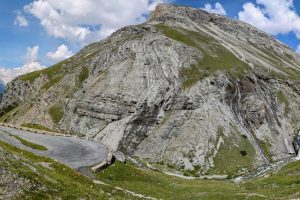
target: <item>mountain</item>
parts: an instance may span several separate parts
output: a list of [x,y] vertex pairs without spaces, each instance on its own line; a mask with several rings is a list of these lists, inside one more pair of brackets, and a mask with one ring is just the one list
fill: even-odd
[[3,93],[5,89],[5,87],[4,83],[0,82],[0,93]]
[[1,101],[3,93],[5,89],[5,85],[0,79],[0,101]]
[[208,174],[227,174],[236,175],[246,173],[262,165],[289,157],[295,152],[292,144],[295,136],[300,131],[300,57],[292,50],[272,37],[248,24],[204,11],[187,7],[159,4],[145,23],[120,29],[104,40],[87,46],[74,56],[47,69],[20,76],[8,84],[0,106],[1,120],[18,125],[27,124],[37,124],[55,130],[94,139],[121,151],[143,163],[147,162],[153,165],[168,167],[168,170],[177,170],[191,175]]

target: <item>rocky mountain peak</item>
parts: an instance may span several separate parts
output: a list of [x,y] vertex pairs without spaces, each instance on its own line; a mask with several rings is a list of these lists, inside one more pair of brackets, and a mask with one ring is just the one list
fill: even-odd
[[199,9],[197,9],[190,7],[179,6],[170,4],[158,4],[155,9],[151,13],[149,18],[148,21],[159,21],[174,20],[182,18],[190,18],[196,20],[196,19],[200,19],[208,21],[214,16],[221,16],[216,14],[211,14],[206,11]]
[[245,23],[241,21],[231,19],[225,16],[213,13],[210,13],[204,10],[195,8],[170,4],[158,4],[155,9],[155,10],[151,12],[148,22],[154,22],[167,23],[165,22],[174,23],[182,23],[188,26],[192,26],[195,24],[207,26],[211,27],[214,26],[219,29],[228,33],[238,35],[240,40],[247,40],[254,43],[262,44],[268,46],[267,48],[272,48],[269,46],[271,41],[272,45],[275,42],[281,44],[281,48],[283,47],[289,51],[294,52],[289,47],[276,40],[275,38],[256,28],[249,24]]

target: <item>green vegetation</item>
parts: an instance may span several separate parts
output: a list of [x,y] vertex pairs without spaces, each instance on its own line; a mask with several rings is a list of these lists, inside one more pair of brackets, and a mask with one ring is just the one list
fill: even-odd
[[11,119],[10,118],[18,114],[18,109],[19,107],[18,106],[8,112],[2,115],[0,115],[0,121],[3,122],[7,122]]
[[[265,49],[257,46],[249,41],[247,42],[249,42],[255,47],[260,50],[260,52],[256,52],[254,53],[258,56],[262,58],[271,65],[277,69],[278,70],[270,70],[272,71],[267,70],[262,66],[257,66],[258,69],[265,69],[265,73],[269,74],[272,77],[277,79],[286,80],[291,79],[296,80],[300,80],[300,71],[287,66],[285,62],[281,61],[284,60],[292,65],[296,64],[292,62],[293,58],[292,55],[286,54],[284,55],[286,56],[278,56],[278,53],[275,52],[273,48],[269,49]],[[253,52],[249,51],[245,46],[245,50],[253,54]]]
[[191,200],[208,199],[243,199],[244,194],[239,194],[242,190],[238,186],[233,184],[226,181],[192,180],[187,180],[175,177],[169,176],[159,172],[150,171],[137,168],[129,164],[125,165],[117,161],[115,164],[103,171],[97,174],[97,177],[102,181],[111,185],[121,187],[128,190],[148,196],[151,196],[160,199],[167,199],[176,200],[187,199]]
[[299,191],[300,187],[300,183],[299,179],[300,175],[300,161],[296,161],[284,167],[278,172],[274,174],[272,174],[268,177],[266,178],[262,178],[249,181],[243,185],[244,188],[249,191],[256,191],[257,193],[261,193],[265,195],[270,199],[299,199],[300,195]]
[[[179,200],[186,199],[192,200],[207,199],[242,199],[254,199],[296,199],[300,197],[299,191],[300,187],[300,183],[299,179],[300,173],[300,161],[295,162],[288,165],[275,174],[271,174],[266,178],[260,178],[237,184],[227,180],[203,180],[199,179],[189,180],[184,179],[167,175],[163,173],[141,169],[129,164],[123,164],[119,162],[115,162],[112,166],[100,172],[95,174],[96,178],[109,185],[99,185],[95,184],[89,179],[79,174],[70,168],[51,159],[35,155],[26,151],[22,150],[0,141],[0,149],[6,150],[5,162],[2,162],[4,156],[0,156],[0,166],[16,174],[20,177],[26,178],[32,184],[40,187],[32,187],[32,189],[25,191],[18,199],[109,199],[109,192],[114,199],[134,199],[133,197],[113,188],[119,187],[136,193],[161,199]],[[18,159],[12,156],[7,155],[17,155]],[[47,163],[47,167],[40,163]]]
[[270,143],[262,140],[257,139],[257,140],[259,144],[259,145],[263,151],[264,154],[271,162],[272,158],[272,154],[270,150],[272,146]]
[[21,126],[25,127],[39,130],[50,131],[51,133],[52,130],[48,128],[38,124],[30,124],[26,123],[28,124],[22,124]]
[[67,61],[63,61],[51,67],[45,69],[41,71],[44,74],[48,77],[49,81],[42,86],[42,89],[48,90],[50,88],[55,84],[59,82],[63,77],[64,76],[64,72],[63,65],[67,63]]
[[[64,200],[75,199],[100,199],[102,200],[109,199],[109,192],[116,199],[135,199],[130,195],[115,189],[110,186],[98,185],[93,183],[93,181],[86,177],[81,175],[72,169],[49,158],[42,157],[20,149],[0,141],[0,150],[4,150],[4,158],[0,151],[0,163],[1,169],[6,169],[23,178],[29,180],[32,187],[28,190],[24,191],[17,199],[27,199],[32,200],[39,199],[60,199]],[[49,165],[47,166],[43,165],[42,163]],[[18,159],[15,158],[17,155]]]
[[[283,80],[292,79],[296,80],[300,80],[300,71],[286,66],[286,63],[282,62],[282,59],[288,58],[286,57],[282,57],[274,56],[277,54],[273,52],[275,51],[269,51],[261,49],[264,53],[264,55],[262,54],[259,55],[261,56],[271,64],[278,69],[278,72],[274,72],[274,71],[269,75],[271,75],[276,78],[282,79]],[[288,60],[289,63],[292,63],[290,62],[292,61]],[[292,64],[293,65],[294,65],[293,61]]]
[[41,75],[41,71],[35,71],[21,76],[19,78],[23,81],[27,81],[32,82]]
[[289,111],[290,107],[289,109],[289,102],[282,91],[279,91],[277,94],[278,100],[285,105],[285,115],[287,115]]
[[215,56],[210,55],[203,51],[204,56],[199,62],[198,64],[191,65],[191,67],[187,69],[180,70],[180,75],[184,81],[183,86],[184,89],[187,89],[200,80],[206,77],[219,71],[227,72],[230,75],[235,78],[247,73],[248,65],[239,59],[231,52],[225,48],[221,46],[215,47],[214,52]]
[[51,67],[38,71],[33,72],[23,75],[19,77],[21,80],[26,81],[32,82],[37,78],[43,74],[44,75],[49,79],[48,83],[42,86],[42,89],[46,89],[46,90],[53,86],[56,83],[64,76],[64,71],[63,66],[68,62],[67,60],[56,64]]
[[180,178],[169,176],[163,173],[139,169],[129,164],[125,165],[121,163],[117,162],[105,170],[97,174],[98,178],[103,182],[142,194],[161,199],[179,200],[186,199],[192,200],[205,199],[242,199],[295,199],[299,198],[300,180],[299,182],[300,170],[300,161],[297,161],[286,166],[276,174],[272,174],[268,177],[251,180],[243,183],[237,184],[229,181],[205,180],[198,179],[192,180],[187,180]]
[[19,106],[16,104],[12,104],[6,107],[2,110],[0,112],[0,117],[1,117],[10,112]]
[[80,73],[78,77],[79,83],[80,84],[81,84],[87,79],[89,75],[89,71],[87,67],[82,67],[81,73]]
[[57,76],[59,77],[56,77],[52,79],[51,79],[40,88],[46,90],[47,90],[57,83],[62,79],[62,76]]
[[239,174],[240,169],[252,170],[252,167],[255,155],[255,151],[252,145],[247,138],[240,136],[237,134],[227,137],[225,137],[223,132],[220,128],[217,133],[217,142],[221,136],[225,143],[221,145],[219,150],[217,154],[214,159],[214,165],[216,166],[209,171],[210,174],[229,174],[229,176],[235,176]]
[[52,118],[55,123],[58,124],[62,118],[64,114],[63,107],[61,105],[57,104],[53,105],[49,110],[50,111],[48,111]]
[[21,144],[22,144],[33,149],[39,150],[42,151],[46,151],[49,150],[45,147],[41,145],[36,144],[23,139],[21,137],[17,136],[14,135],[15,138],[21,142]]
[[185,33],[187,32],[194,36],[199,37],[200,41],[209,41],[210,38],[206,37],[208,36],[201,35],[198,33],[189,31],[189,32],[182,29],[176,30],[178,29],[172,28],[170,27],[165,25],[159,24],[160,25],[156,25],[156,28],[164,33],[165,36],[177,41],[181,42],[189,46],[191,46],[195,48],[198,48],[198,46],[196,42],[190,37],[187,37],[189,36]]
[[247,73],[249,66],[238,58],[230,51],[221,45],[213,38],[207,36],[198,32],[194,32],[182,29],[176,28],[172,28],[161,24],[156,26],[158,30],[162,31],[166,36],[172,39],[183,43],[189,46],[193,47],[197,49],[201,52],[203,56],[198,63],[190,66],[190,68],[181,70],[180,73],[182,80],[184,80],[183,84],[183,88],[187,89],[193,85],[200,80],[219,71],[227,72],[230,75],[235,78]]

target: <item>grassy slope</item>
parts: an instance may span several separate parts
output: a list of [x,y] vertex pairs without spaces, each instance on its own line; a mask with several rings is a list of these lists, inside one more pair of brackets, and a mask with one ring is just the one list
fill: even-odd
[[65,72],[63,68],[63,65],[67,63],[69,61],[63,61],[61,62],[56,64],[51,67],[39,71],[35,71],[21,76],[18,78],[21,79],[23,81],[27,81],[32,82],[37,78],[41,76],[42,74],[48,77],[50,83],[51,82],[55,82],[55,78],[56,79],[63,76]]
[[[255,150],[252,145],[247,138],[241,136],[237,133],[232,135],[234,136],[228,137],[222,137],[224,140],[224,144],[221,145],[219,150],[214,159],[214,167],[208,173],[215,174],[227,174],[230,176],[235,176],[239,174],[241,169],[248,171],[252,170],[253,163],[255,155]],[[221,128],[218,132],[218,137],[224,136],[223,135]]]
[[300,175],[300,162],[298,161],[285,167],[277,173],[267,178],[263,178],[249,181],[244,183],[238,184],[228,181],[206,180],[187,180],[175,177],[172,177],[159,172],[149,171],[137,168],[131,165],[125,165],[120,163],[116,163],[109,168],[101,172],[97,175],[100,180],[115,186],[117,186],[139,193],[144,194],[158,198],[165,199],[179,200],[184,199],[194,200],[205,199],[287,199],[300,197]]
[[249,66],[238,58],[235,55],[212,38],[199,32],[195,32],[189,31],[182,29],[177,28],[173,28],[163,25],[156,25],[156,28],[164,33],[164,35],[172,39],[183,43],[194,48],[199,50],[203,54],[203,58],[199,60],[197,64],[191,65],[191,68],[181,70],[180,76],[183,80],[183,88],[187,89],[200,80],[219,71],[227,73],[233,77],[237,77],[247,73]]
[[206,181],[198,180],[187,180],[175,177],[169,176],[159,172],[149,171],[138,169],[131,165],[125,165],[117,162],[114,165],[98,174],[99,179],[105,182],[116,186],[120,186],[126,189],[158,198],[165,199],[170,199],[174,200],[179,199],[187,199],[191,200],[195,199],[221,199],[222,196],[226,199],[241,196],[239,195],[234,195],[242,190],[238,186],[224,181],[214,181],[204,180]]
[[[187,89],[200,80],[219,71],[230,75],[234,78],[247,74],[250,70],[248,64],[239,59],[235,55],[212,38],[198,32],[194,32],[182,29],[159,24],[160,25],[156,25],[157,29],[164,33],[164,35],[172,39],[183,43],[194,48],[199,50],[203,54],[203,58],[199,60],[198,64],[191,65],[190,69],[185,69],[181,71],[181,77],[184,81],[182,86]],[[274,67],[278,69],[279,72],[271,71],[272,72],[266,71],[264,67],[260,67],[271,77],[285,80],[289,79],[296,80],[300,80],[299,70],[287,67],[282,61],[283,58],[279,58],[273,51],[259,48],[260,52],[258,56],[264,59],[268,62]],[[287,55],[288,61],[293,58]],[[247,48],[245,50],[252,54]],[[252,45],[256,47],[253,43]]]
[[274,199],[299,199],[300,197],[300,161],[297,161],[286,166],[277,173],[270,176],[266,178],[257,179],[252,181],[250,181],[244,184],[244,188],[252,191],[256,191],[260,193],[262,193],[269,197],[269,199],[273,198]]
[[[134,199],[132,196],[119,191],[109,186],[96,185],[89,179],[81,175],[70,168],[51,159],[35,155],[29,152],[22,150],[0,141],[0,148],[6,152],[5,154],[0,156],[0,173],[2,168],[9,171],[21,178],[29,180],[32,186],[29,190],[25,191],[18,197],[15,199],[67,199],[65,200],[74,199],[108,199],[111,193],[114,197],[114,199]],[[0,192],[2,187],[0,183]],[[48,166],[44,166],[45,162]]]
[[[252,180],[241,184],[237,184],[227,180],[222,181],[212,180],[199,180],[201,179],[190,180],[174,177],[158,172],[140,169],[130,164],[124,164],[117,162],[105,170],[96,174],[97,178],[101,181],[111,185],[111,186],[98,185],[94,184],[91,180],[79,174],[66,166],[56,162],[51,159],[35,155],[26,151],[19,149],[0,141],[0,148],[6,150],[8,155],[14,155],[11,159],[8,157],[2,162],[3,157],[0,157],[0,167],[4,168],[30,181],[32,185],[36,186],[25,192],[18,198],[37,199],[52,199],[56,198],[69,199],[78,199],[82,198],[89,199],[107,199],[110,193],[116,199],[135,199],[132,197],[113,188],[120,187],[137,193],[162,199],[169,199],[176,200],[187,199],[191,200],[208,199],[288,199],[300,197],[300,162],[295,162],[288,165],[275,174],[268,176],[270,177]],[[41,163],[47,163],[48,167],[43,166]]]

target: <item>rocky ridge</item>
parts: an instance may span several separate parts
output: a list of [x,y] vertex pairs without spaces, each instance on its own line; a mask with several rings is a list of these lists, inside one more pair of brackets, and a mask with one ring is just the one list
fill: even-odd
[[292,143],[300,128],[300,57],[292,50],[272,37],[243,22],[235,21],[222,16],[191,8],[159,4],[144,24],[122,28],[103,41],[89,45],[73,57],[45,70],[31,73],[17,78],[9,84],[0,105],[1,121],[18,124],[37,124],[56,130],[95,139],[142,161],[165,166],[170,170],[176,169],[195,175],[211,173],[218,174],[243,174],[260,165],[291,156]]

